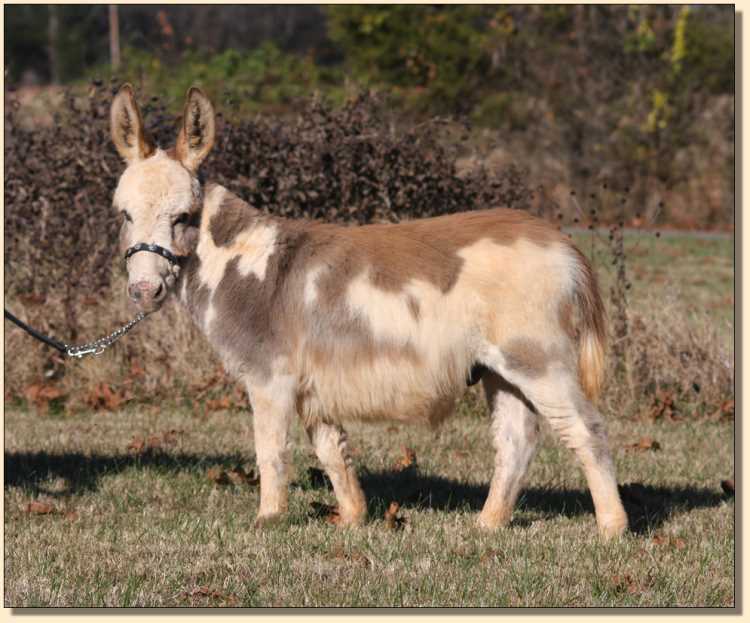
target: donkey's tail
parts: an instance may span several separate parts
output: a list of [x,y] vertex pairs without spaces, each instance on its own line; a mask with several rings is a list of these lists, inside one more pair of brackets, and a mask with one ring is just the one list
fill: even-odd
[[594,400],[598,397],[603,381],[605,365],[606,321],[605,309],[600,294],[596,277],[587,259],[576,249],[577,262],[576,281],[574,296],[580,315],[579,361],[578,365],[580,382],[585,394],[590,400]]

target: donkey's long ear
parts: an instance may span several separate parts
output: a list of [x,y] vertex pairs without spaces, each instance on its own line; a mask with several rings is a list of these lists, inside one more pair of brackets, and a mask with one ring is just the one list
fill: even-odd
[[212,148],[215,140],[215,114],[212,104],[199,88],[191,87],[187,93],[181,128],[176,143],[176,155],[183,165],[191,171],[195,172]]
[[111,136],[119,154],[128,164],[146,158],[154,152],[155,146],[145,132],[140,111],[130,84],[124,84],[120,89],[112,102],[111,111]]

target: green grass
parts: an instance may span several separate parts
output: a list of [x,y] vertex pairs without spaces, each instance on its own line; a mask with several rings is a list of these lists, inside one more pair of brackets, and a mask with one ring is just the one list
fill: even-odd
[[[730,238],[705,239],[684,235],[667,233],[658,238],[652,233],[627,233],[625,239],[625,252],[627,260],[627,274],[632,286],[628,297],[636,309],[656,297],[663,299],[671,297],[681,304],[688,318],[697,318],[706,315],[717,322],[717,327],[731,335],[734,315],[734,240]],[[615,270],[605,234],[575,233],[574,239],[579,248],[592,259],[602,283],[602,291],[605,297],[614,278]]]
[[[288,522],[261,530],[252,525],[258,502],[257,486],[214,484],[206,474],[216,464],[226,469],[253,462],[251,416],[223,411],[206,417],[176,412],[125,411],[114,414],[42,417],[21,411],[6,412],[5,499],[5,606],[732,606],[734,602],[734,501],[721,493],[720,480],[733,477],[733,426],[706,422],[674,424],[609,423],[621,483],[638,483],[625,498],[634,531],[618,542],[603,544],[597,536],[591,501],[583,477],[571,454],[546,435],[511,526],[493,534],[477,530],[474,518],[484,499],[493,461],[485,410],[470,402],[437,433],[418,428],[391,430],[386,426],[351,426],[350,434],[359,472],[369,499],[370,521],[361,529],[337,529],[315,512],[313,503],[334,504],[333,493],[307,470],[318,465],[298,426],[295,430],[294,475]],[[158,434],[176,429],[175,444],[137,455],[126,449],[133,437]],[[382,514],[392,500],[400,502],[406,523],[402,530],[388,530]],[[418,470],[393,471],[405,445],[416,449]],[[658,441],[662,450],[635,452],[625,447],[647,434]],[[57,513],[33,515],[24,510],[33,499],[50,503]]]

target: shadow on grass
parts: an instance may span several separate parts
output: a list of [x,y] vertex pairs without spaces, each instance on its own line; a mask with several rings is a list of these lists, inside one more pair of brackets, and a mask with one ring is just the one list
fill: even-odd
[[[85,454],[77,452],[69,452],[60,454],[44,452],[6,452],[4,457],[5,485],[27,489],[36,496],[41,493],[54,497],[63,497],[97,490],[102,477],[117,474],[133,468],[138,469],[149,469],[169,473],[176,473],[194,471],[198,473],[213,466],[234,467],[245,462],[247,457],[237,454],[224,454],[218,455],[171,453],[148,450],[138,453],[115,455]],[[43,486],[47,481],[62,478],[66,481],[65,490],[58,492],[49,491]]]
[[[97,490],[101,477],[119,473],[129,469],[148,469],[168,473],[193,472],[200,473],[212,466],[232,467],[246,462],[240,454],[205,455],[180,454],[147,451],[139,454],[105,455],[70,453],[59,454],[43,452],[5,453],[5,486],[25,488],[35,495],[42,494],[61,497]],[[399,472],[387,471],[362,471],[361,482],[368,499],[368,509],[371,517],[381,517],[391,502],[396,501],[404,508],[447,510],[481,510],[488,492],[488,486],[469,484],[439,476],[431,476],[410,468]],[[687,486],[657,486],[632,483],[619,487],[628,514],[631,532],[641,534],[660,527],[671,515],[701,508],[717,507],[730,497],[717,490]],[[588,491],[531,487],[523,490],[517,506],[519,510],[539,514],[543,517],[593,515],[593,504]],[[292,483],[298,487],[317,489],[331,486],[327,478],[309,476],[306,483]],[[62,492],[48,491],[43,484],[58,478],[65,479],[67,486]],[[529,524],[528,519],[514,519],[513,526],[522,527]]]
[[[401,472],[368,472],[362,474],[361,481],[368,499],[368,509],[371,516],[381,516],[392,500],[404,507],[449,510],[462,509],[480,511],[488,494],[488,485],[472,485],[441,477],[420,474],[412,470],[405,470]],[[694,509],[715,507],[730,498],[720,491],[690,486],[657,486],[631,483],[619,487],[629,520],[630,530],[639,535],[660,527],[671,515],[687,512]],[[547,519],[557,516],[574,517],[595,512],[589,491],[530,487],[522,490],[516,509],[539,514]],[[523,518],[513,519],[512,526],[523,527],[531,522]]]

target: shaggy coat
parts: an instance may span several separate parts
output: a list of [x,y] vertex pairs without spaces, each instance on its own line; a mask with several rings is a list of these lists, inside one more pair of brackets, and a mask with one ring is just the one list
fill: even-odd
[[343,424],[349,420],[390,420],[435,425],[451,414],[473,368],[483,370],[482,378],[493,417],[493,438],[498,451],[489,497],[479,519],[485,528],[507,524],[535,448],[539,417],[545,418],[582,462],[594,500],[599,528],[606,537],[621,533],[626,524],[601,416],[592,404],[602,383],[605,331],[603,308],[594,275],[586,259],[565,236],[543,221],[520,211],[498,208],[394,224],[351,227],[273,217],[256,210],[223,187],[215,184],[198,185],[196,171],[214,141],[213,107],[198,89],[188,93],[182,130],[174,149],[162,152],[145,137],[132,91],[125,86],[112,104],[113,140],[128,164],[115,193],[115,206],[127,214],[122,243],[156,242],[184,258],[180,270],[171,270],[163,258],[146,252],[132,256],[128,266],[131,297],[146,311],[157,310],[167,292],[174,290],[231,372],[246,385],[254,411],[256,450],[261,478],[260,520],[274,519],[287,509],[288,433],[293,418],[299,416],[334,486],[343,523],[361,523],[366,504],[347,453]]

